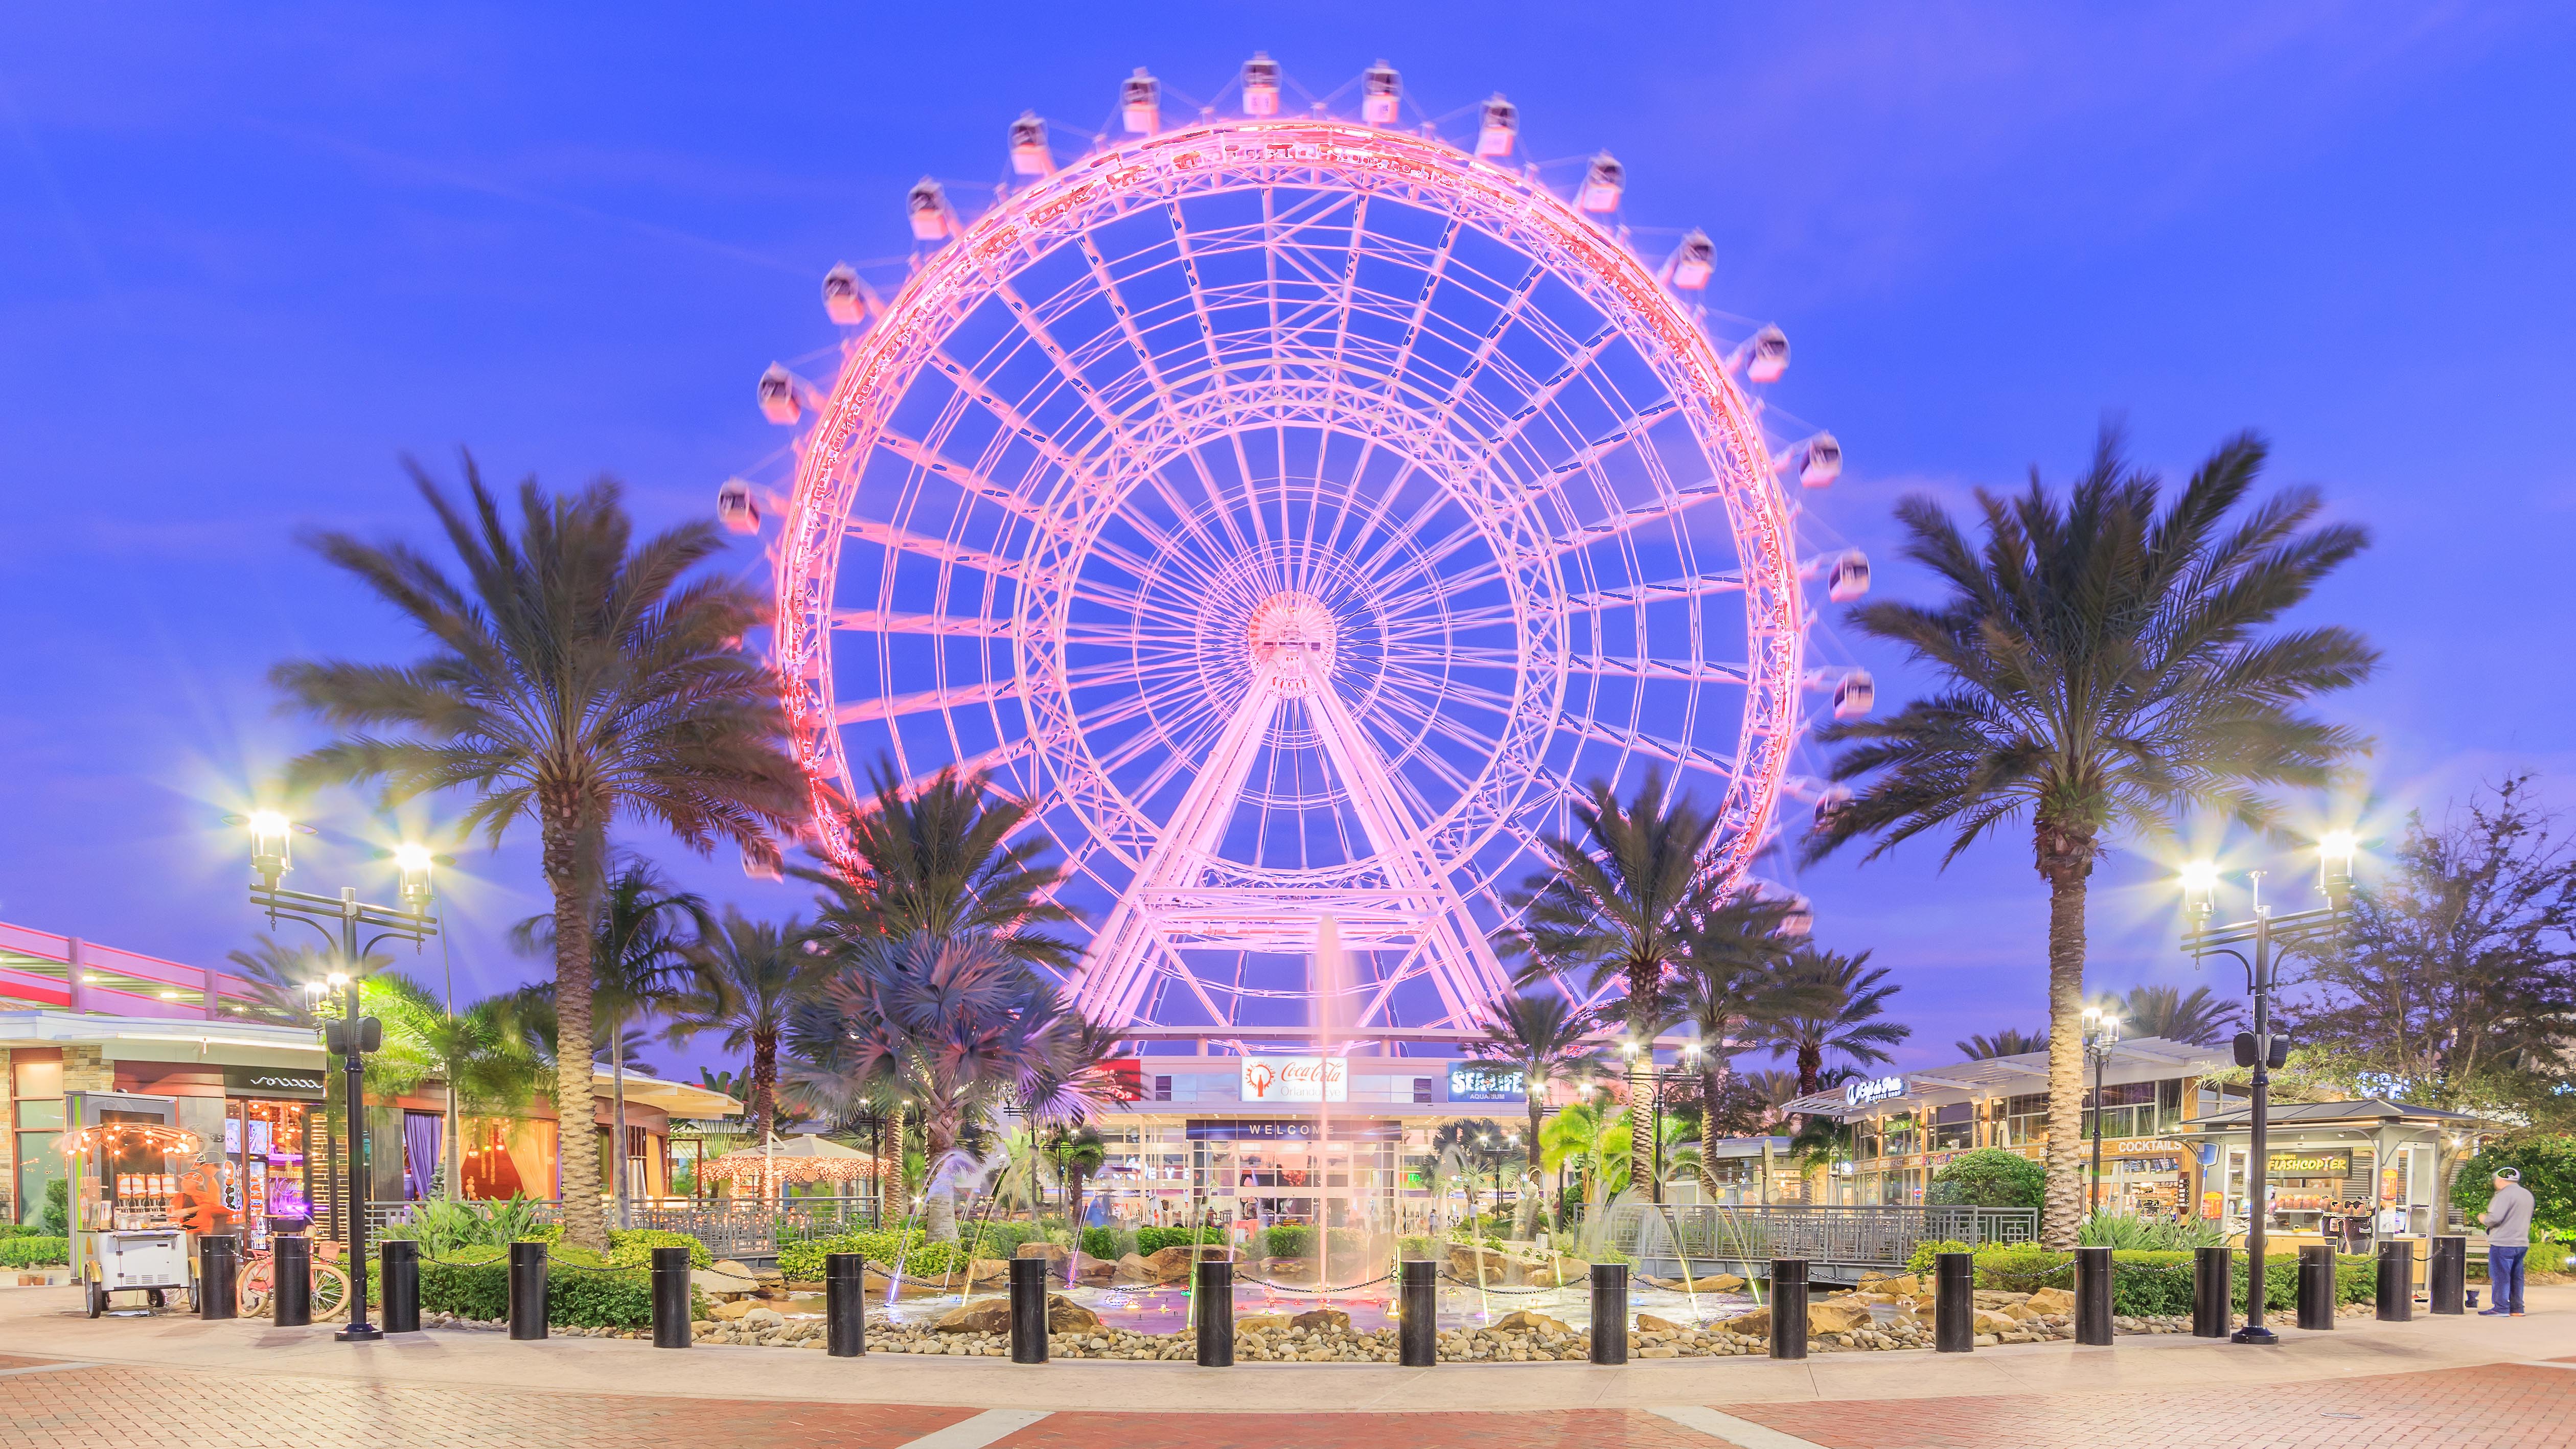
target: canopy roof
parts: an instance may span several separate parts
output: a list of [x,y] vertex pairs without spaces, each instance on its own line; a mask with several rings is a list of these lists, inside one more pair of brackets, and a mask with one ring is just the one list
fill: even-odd
[[757,1145],[733,1151],[704,1163],[698,1170],[705,1176],[759,1181],[763,1176],[775,1181],[843,1181],[876,1176],[877,1158],[813,1134],[777,1139],[765,1147]]
[[[1951,1102],[2044,1092],[2047,1086],[2049,1052],[2043,1051],[1974,1060],[1954,1065],[1900,1074],[1901,1090],[1852,1104],[1842,1087],[1813,1094],[1783,1104],[1782,1112],[1815,1114],[1839,1120],[1883,1115]],[[2105,1086],[2200,1075],[2226,1067],[2233,1060],[2227,1048],[2149,1037],[2117,1042],[2107,1051],[2102,1077]],[[2092,1085],[2093,1073],[2089,1063],[2084,1074],[2087,1089]]]

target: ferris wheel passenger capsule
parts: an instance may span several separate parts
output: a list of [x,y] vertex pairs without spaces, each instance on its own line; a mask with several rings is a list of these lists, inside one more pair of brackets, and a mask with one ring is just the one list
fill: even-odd
[[1680,290],[1701,290],[1706,287],[1713,271],[1714,250],[1712,241],[1703,230],[1694,229],[1683,238],[1670,263],[1670,284]]
[[915,240],[933,241],[945,239],[953,233],[953,214],[946,200],[943,189],[936,180],[925,178],[912,188],[907,201],[907,210]]
[[1789,360],[1789,344],[1785,333],[1775,325],[1765,325],[1729,359],[1729,370],[1743,369],[1750,382],[1761,384],[1776,382],[1784,373]]
[[1827,788],[1819,795],[1814,808],[1814,824],[1819,830],[1829,827],[1833,820],[1854,798],[1854,793],[1848,786],[1834,785]]
[[1021,117],[1012,123],[1009,130],[1009,150],[1014,174],[1024,176],[1045,176],[1053,170],[1045,122],[1033,112],[1024,111]]
[[1400,78],[1398,73],[1382,59],[1363,73],[1362,119],[1370,125],[1393,125],[1399,118]]
[[1865,555],[1857,549],[1845,552],[1836,559],[1828,575],[1828,598],[1836,602],[1848,602],[1865,596],[1871,587],[1871,566]]
[[1836,438],[1830,432],[1820,432],[1799,445],[1792,455],[1798,461],[1800,485],[1805,488],[1816,489],[1827,487],[1838,478],[1842,468],[1842,451]]
[[856,326],[864,321],[868,309],[857,273],[846,263],[836,265],[828,271],[822,285],[822,294],[827,315],[833,323],[844,326]]
[[1802,938],[1811,935],[1814,925],[1814,913],[1811,901],[1802,895],[1791,893],[1787,901],[1788,910],[1782,916],[1776,929],[1777,935]]
[[1141,66],[1121,85],[1121,109],[1124,129],[1128,134],[1149,135],[1159,131],[1159,82]]
[[761,516],[750,485],[746,480],[737,477],[728,479],[720,486],[717,499],[718,518],[729,531],[739,534],[752,534],[758,531]]
[[1257,51],[1254,57],[1243,65],[1241,80],[1243,113],[1251,117],[1268,117],[1278,115],[1280,106],[1280,67],[1263,52]]
[[1517,133],[1517,108],[1497,93],[1483,104],[1475,153],[1479,158],[1500,159],[1509,157],[1513,151]]
[[1624,169],[1608,152],[1601,152],[1593,158],[1577,196],[1578,207],[1583,211],[1598,214],[1617,210],[1624,187]]
[[774,363],[759,377],[758,398],[763,415],[774,424],[791,425],[800,420],[801,404],[795,378],[782,364]]
[[1833,714],[1837,720],[1847,720],[1868,715],[1874,707],[1875,694],[1874,681],[1867,671],[1857,668],[1850,671],[1835,687],[1833,697]]

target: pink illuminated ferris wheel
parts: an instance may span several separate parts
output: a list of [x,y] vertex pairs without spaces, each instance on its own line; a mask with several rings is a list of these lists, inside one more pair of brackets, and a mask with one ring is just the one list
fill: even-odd
[[[1797,556],[1788,478],[1821,487],[1841,466],[1830,435],[1770,442],[1744,385],[1777,378],[1788,346],[1774,327],[1722,341],[1691,302],[1711,271],[1705,236],[1648,260],[1619,223],[1621,169],[1600,155],[1567,197],[1515,161],[1512,108],[1489,101],[1465,146],[1413,124],[1391,69],[1364,77],[1362,119],[1280,116],[1277,67],[1258,59],[1215,108],[1169,124],[1150,76],[1126,82],[1117,132],[1068,160],[1033,116],[1011,127],[1012,184],[970,220],[935,182],[913,190],[911,267],[881,290],[836,267],[825,300],[846,333],[828,386],[774,366],[761,385],[770,417],[802,426],[779,554],[778,654],[803,758],[821,793],[857,797],[879,759],[912,780],[958,765],[1033,806],[1098,934],[1071,992],[1097,1018],[1196,1027],[1303,1025],[1318,1011],[1309,963],[1321,920],[1334,918],[1353,967],[1332,1015],[1352,1028],[1464,1025],[1509,984],[1488,943],[1579,786],[1601,778],[1629,787],[1653,767],[1721,812],[1717,868],[1739,878],[1771,827],[1800,723],[1800,689],[1826,685],[1865,708],[1867,683],[1806,670],[1803,579],[1829,569],[1846,595],[1866,563]],[[750,499],[730,484],[726,506],[743,523]]]

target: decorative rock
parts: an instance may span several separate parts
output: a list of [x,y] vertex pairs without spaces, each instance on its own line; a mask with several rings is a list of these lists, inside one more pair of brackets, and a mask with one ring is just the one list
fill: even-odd
[[1681,1325],[1653,1314],[1641,1313],[1636,1315],[1635,1324],[1637,1331],[1641,1333],[1670,1333],[1683,1331]]
[[1018,1258],[1042,1258],[1054,1262],[1060,1262],[1069,1256],[1069,1250],[1061,1245],[1043,1241],[1034,1241],[1021,1243],[1014,1254]]
[[1010,1262],[999,1259],[975,1259],[970,1262],[968,1273],[970,1284],[981,1285],[1008,1280]]
[[1352,1325],[1349,1314],[1340,1310],[1326,1309],[1317,1309],[1295,1315],[1291,1321],[1291,1327],[1296,1329],[1347,1332]]
[[999,1334],[1007,1332],[1010,1320],[1010,1304],[1004,1298],[990,1298],[964,1304],[941,1317],[934,1326],[936,1332],[952,1334]]
[[1131,1251],[1120,1257],[1115,1266],[1116,1278],[1122,1282],[1143,1282],[1157,1279],[1159,1274],[1156,1268],[1145,1258]]
[[1521,1310],[1508,1315],[1493,1326],[1496,1332],[1533,1332],[1564,1334],[1571,1334],[1575,1331],[1565,1322],[1532,1310]]
[[757,1310],[757,1302],[748,1298],[734,1298],[714,1304],[709,1311],[712,1320],[728,1322],[738,1320]]
[[2031,1295],[2027,1306],[2043,1314],[2072,1314],[2075,1309],[2075,1296],[2071,1291],[2052,1287],[2041,1289]]
[[1810,1303],[1807,1308],[1810,1334],[1843,1333],[1870,1326],[1874,1320],[1866,1304],[1825,1300]]
[[1286,1314],[1248,1314],[1235,1320],[1235,1328],[1238,1335],[1250,1332],[1285,1332],[1290,1326],[1290,1319]]
[[1095,1329],[1101,1326],[1102,1320],[1090,1310],[1060,1295],[1050,1294],[1047,1300],[1047,1326],[1050,1333]]

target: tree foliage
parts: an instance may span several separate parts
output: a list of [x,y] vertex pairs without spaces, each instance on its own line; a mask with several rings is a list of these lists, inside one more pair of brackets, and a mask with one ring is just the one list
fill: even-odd
[[2038,1209],[2044,1205],[2048,1174],[2041,1164],[2003,1149],[1986,1148],[1963,1152],[1936,1172],[1926,1194],[1926,1202],[1938,1205],[1972,1205],[1981,1207]]
[[2045,1031],[2031,1032],[2007,1027],[1988,1034],[1978,1034],[1954,1043],[1954,1048],[1970,1061],[2005,1056],[2021,1055],[2044,1050],[2048,1047],[2048,1035]]

